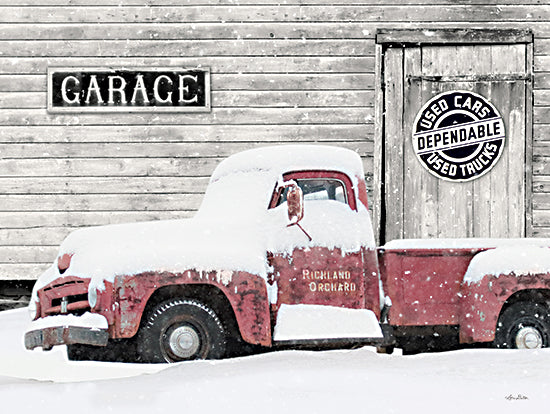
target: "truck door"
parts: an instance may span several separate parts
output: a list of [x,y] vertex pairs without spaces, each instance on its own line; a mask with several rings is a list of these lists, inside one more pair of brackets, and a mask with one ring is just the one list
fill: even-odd
[[[379,329],[374,312],[365,311],[365,306],[379,310],[378,275],[375,271],[365,275],[369,266],[376,266],[374,250],[368,252],[361,246],[371,230],[370,219],[366,210],[359,214],[356,198],[351,180],[344,173],[323,171],[286,173],[284,181],[294,180],[304,193],[304,217],[301,224],[305,232],[296,226],[286,227],[286,223],[274,237],[286,240],[270,254],[273,271],[272,282],[277,290],[275,309],[278,313],[274,336],[275,340],[309,339],[300,326],[290,334],[281,318],[288,314],[295,324],[297,319],[301,319],[310,327],[322,319],[329,319],[332,326],[327,334],[337,335],[338,329],[353,324],[365,327],[363,333],[343,329],[342,337],[355,337],[374,336],[365,326],[371,326],[366,321],[374,322],[376,335]],[[286,190],[275,190],[270,207],[286,215]],[[285,327],[283,335],[281,329]]]

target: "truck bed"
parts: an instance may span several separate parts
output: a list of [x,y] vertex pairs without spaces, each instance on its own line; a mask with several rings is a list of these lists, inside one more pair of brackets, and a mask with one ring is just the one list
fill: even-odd
[[[431,245],[412,240],[408,241],[403,240],[398,243],[390,243],[379,250],[378,255],[382,282],[385,290],[385,294],[391,298],[393,303],[389,321],[391,325],[402,326],[454,325],[458,324],[460,300],[460,287],[465,273],[473,256],[479,252],[495,246],[496,243],[480,243],[477,247],[473,244],[461,244],[457,242],[458,247],[436,247],[438,240],[433,241]],[[440,246],[446,246],[449,244],[439,240]]]

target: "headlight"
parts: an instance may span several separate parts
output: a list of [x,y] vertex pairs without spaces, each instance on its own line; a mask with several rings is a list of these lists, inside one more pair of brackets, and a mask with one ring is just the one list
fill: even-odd
[[27,308],[30,316],[31,320],[35,320],[38,316],[37,311],[38,311],[38,307],[37,302],[33,299],[31,299]]
[[97,302],[97,290],[96,288],[91,286],[91,283],[88,290],[88,301],[90,305],[91,310],[92,309],[96,306]]

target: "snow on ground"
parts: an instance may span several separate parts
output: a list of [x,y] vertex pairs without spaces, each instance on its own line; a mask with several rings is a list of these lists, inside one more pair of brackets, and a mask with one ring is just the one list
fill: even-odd
[[11,413],[146,413],[169,412],[224,413],[457,413],[509,413],[527,410],[545,412],[550,402],[550,350],[524,351],[482,349],[410,356],[377,354],[373,348],[317,352],[301,351],[284,351],[222,361],[200,361],[169,365],[141,365],[67,361],[61,348],[48,352],[23,350],[22,336],[28,322],[27,310],[0,312],[0,396],[2,412]]

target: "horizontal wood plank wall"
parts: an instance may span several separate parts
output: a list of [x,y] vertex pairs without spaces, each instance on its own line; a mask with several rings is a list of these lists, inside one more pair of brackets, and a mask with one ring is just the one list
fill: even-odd
[[[70,231],[85,226],[192,216],[199,205],[210,174],[222,158],[244,149],[271,144],[303,142],[339,145],[356,150],[363,159],[370,186],[373,166],[375,52],[374,37],[377,28],[516,28],[533,30],[535,36],[534,127],[534,235],[550,237],[550,45],[550,6],[541,5],[539,0],[472,0],[458,6],[454,0],[393,0],[389,1],[327,0],[288,0],[285,5],[269,0],[0,0],[0,278],[33,279],[54,259],[60,242]],[[212,112],[197,114],[48,114],[46,110],[46,71],[49,66],[209,66],[212,74]]]

